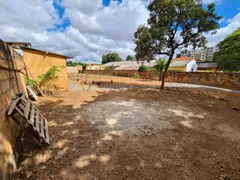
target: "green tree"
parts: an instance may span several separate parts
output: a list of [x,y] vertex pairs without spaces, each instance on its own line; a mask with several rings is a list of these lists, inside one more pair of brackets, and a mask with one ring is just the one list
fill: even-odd
[[144,72],[148,70],[149,69],[148,66],[144,65],[141,65],[138,70],[140,72]]
[[76,62],[68,61],[67,64],[67,66],[74,67],[77,65],[83,66],[83,69],[85,69],[87,64],[85,63],[80,62]]
[[240,28],[237,29],[237,30],[227,37],[217,45],[218,49],[219,50],[215,53],[214,54],[213,60],[217,62],[219,68],[224,71],[240,71]]
[[159,75],[159,81],[161,81],[162,77],[163,70],[165,67],[168,61],[165,59],[159,58],[155,66],[154,67],[158,73]]
[[122,60],[118,54],[116,53],[109,53],[104,55],[103,54],[102,60],[102,64],[108,63],[109,62],[113,62],[122,61]]
[[134,57],[130,55],[128,55],[126,59],[126,61],[132,61]]
[[202,35],[210,31],[215,32],[213,31],[219,27],[218,21],[222,18],[215,13],[215,3],[208,4],[206,8],[204,8],[200,0],[153,0],[150,4],[148,8],[150,12],[150,17],[148,20],[148,25],[146,26],[143,25],[138,28],[134,35],[135,39],[134,40],[136,44],[136,49],[135,47],[137,61],[149,61],[156,55],[168,55],[168,60],[162,78],[161,90],[164,88],[165,77],[169,66],[176,50],[179,50],[191,45],[195,48],[202,46],[206,43],[206,38]]

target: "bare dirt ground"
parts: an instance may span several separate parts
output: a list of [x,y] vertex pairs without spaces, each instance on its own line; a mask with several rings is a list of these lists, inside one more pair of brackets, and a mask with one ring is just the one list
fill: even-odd
[[[23,155],[19,170],[13,175],[14,179],[100,179],[170,179],[240,179],[240,110],[240,95],[225,92],[205,90],[168,88],[163,91],[153,88],[146,88],[149,82],[131,79],[127,82],[126,78],[114,79],[112,84],[107,78],[104,82],[103,77],[95,80],[102,81],[102,85],[92,85],[88,92],[82,87],[89,88],[89,84],[85,84],[82,80],[71,81],[72,89],[79,92],[66,92],[60,97],[43,97],[37,105],[48,119],[51,139],[51,145],[42,149],[29,148],[32,144],[25,143],[22,149]],[[157,86],[156,82],[150,82],[152,86]],[[86,79],[92,82],[92,76]],[[121,85],[127,86],[122,90]]]

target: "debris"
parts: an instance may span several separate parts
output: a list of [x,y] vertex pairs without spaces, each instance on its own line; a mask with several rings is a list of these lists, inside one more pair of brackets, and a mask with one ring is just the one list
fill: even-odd
[[219,97],[218,100],[227,101],[225,98]]
[[[41,147],[47,144],[51,144],[49,142],[48,123],[46,119],[43,115],[35,106],[31,101],[22,94],[20,94],[13,100],[9,108],[7,115],[11,117],[15,122],[19,124],[25,134],[29,136]],[[23,118],[19,118],[19,116],[21,117]]]
[[32,89],[30,86],[25,87],[27,88],[27,91],[30,99],[37,101],[38,99],[37,95],[36,94]]
[[101,85],[101,81],[95,83],[99,86]]
[[60,92],[59,88],[55,85],[49,85],[46,87],[44,87],[43,92],[48,95],[53,96],[57,96],[61,93]]
[[240,108],[232,108],[233,111],[240,111]]

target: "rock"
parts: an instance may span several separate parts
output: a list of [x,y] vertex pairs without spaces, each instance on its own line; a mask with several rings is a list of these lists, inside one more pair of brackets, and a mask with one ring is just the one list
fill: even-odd
[[224,174],[223,173],[220,177],[222,178],[220,179],[227,180],[229,179],[228,175]]

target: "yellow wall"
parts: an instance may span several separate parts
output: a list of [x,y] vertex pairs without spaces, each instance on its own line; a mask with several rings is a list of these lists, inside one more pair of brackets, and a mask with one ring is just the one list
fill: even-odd
[[182,66],[183,67],[172,67],[170,66],[168,70],[179,71],[186,71],[186,67]]
[[89,65],[85,68],[88,70],[101,70],[102,69],[101,66],[97,65]]
[[[30,71],[36,81],[38,78],[36,77],[43,74],[47,71],[54,66],[64,66],[66,67],[66,60],[64,57],[50,54],[47,54],[43,52],[29,50],[23,49],[23,54],[24,60],[29,71]],[[67,90],[68,88],[68,82],[66,68],[61,69],[61,72],[57,72],[58,79],[57,79],[55,84],[61,88]]]

